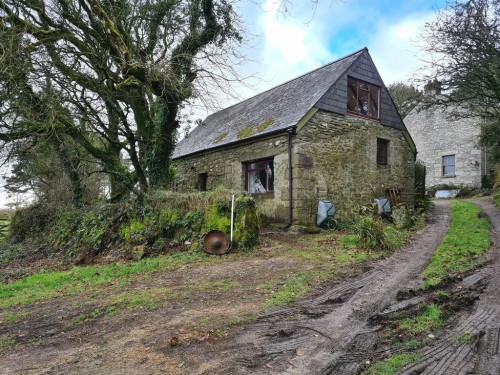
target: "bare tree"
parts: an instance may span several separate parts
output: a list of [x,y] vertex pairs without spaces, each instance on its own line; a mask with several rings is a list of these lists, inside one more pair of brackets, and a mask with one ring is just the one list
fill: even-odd
[[425,29],[426,52],[433,58],[428,61],[426,69],[432,72],[421,77],[423,83],[427,82],[438,89],[439,95],[426,96],[427,104],[451,105],[461,109],[454,112],[457,117],[480,116],[484,119],[480,140],[482,146],[489,146],[496,160],[500,161],[500,0],[453,0],[447,4],[446,8],[438,12],[435,22],[426,24]]
[[[71,138],[101,163],[104,172],[110,175],[113,195],[119,197],[126,191],[145,191],[150,188],[166,188],[170,182],[170,160],[179,126],[179,113],[188,100],[200,96],[202,87],[196,83],[227,77],[232,68],[233,44],[241,41],[237,17],[229,0],[36,0],[0,0],[0,91],[1,103],[0,141],[9,142],[20,139],[51,134],[54,129]],[[132,170],[121,161],[124,152],[130,160]]]

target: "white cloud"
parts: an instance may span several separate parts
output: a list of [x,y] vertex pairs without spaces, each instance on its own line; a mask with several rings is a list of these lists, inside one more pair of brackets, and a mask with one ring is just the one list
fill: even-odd
[[424,65],[419,58],[422,53],[417,44],[423,25],[434,18],[434,13],[430,12],[428,13],[410,14],[400,19],[395,23],[391,24],[384,22],[379,23],[376,31],[368,42],[370,52],[379,71],[386,85],[399,81],[406,82],[410,82],[411,78]]
[[[257,59],[261,61],[261,71],[263,79],[267,82],[266,86],[271,87],[278,83],[294,78],[335,58],[328,48],[328,36],[325,32],[324,25],[315,18],[309,23],[305,23],[304,17],[297,18],[284,15],[278,11],[275,0],[268,0],[264,7],[264,11],[259,17],[258,24],[263,36],[263,46]],[[310,4],[304,8],[304,14],[311,14]],[[295,13],[301,10],[295,9]]]

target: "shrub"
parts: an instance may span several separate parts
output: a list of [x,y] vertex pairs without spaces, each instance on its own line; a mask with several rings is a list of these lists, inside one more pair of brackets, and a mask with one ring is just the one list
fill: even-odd
[[500,191],[493,194],[493,201],[496,206],[496,207],[500,208]]
[[373,248],[386,249],[389,247],[386,235],[384,231],[384,226],[382,221],[378,218],[371,216],[363,216],[357,223],[354,228],[354,233],[359,236],[361,245],[368,248]]
[[250,249],[257,243],[260,226],[259,220],[254,199],[248,196],[237,197],[235,204],[235,222],[233,243],[238,247],[242,249]]
[[[201,249],[200,239],[203,234],[214,229],[221,230],[230,236],[231,204],[232,191],[222,188],[218,188],[211,192],[179,193],[156,191],[146,197],[141,203],[131,200],[112,204],[103,202],[84,209],[62,210],[58,212],[48,212],[44,205],[38,204],[18,211],[17,216],[13,221],[13,238],[20,242],[33,237],[34,233],[38,233],[37,241],[43,246],[64,251],[78,263],[88,263],[97,255],[108,252],[116,257],[126,256],[133,248],[144,247],[146,253],[182,248],[187,244],[192,249]],[[252,248],[258,240],[259,224],[254,200],[244,194],[236,199],[233,243],[235,247],[242,249]]]
[[430,196],[416,196],[415,199],[415,205],[414,205],[416,213],[424,213],[429,211],[434,208],[434,204]]
[[35,237],[42,233],[52,222],[58,213],[55,208],[49,205],[42,203],[36,203],[28,207],[17,209],[12,218],[10,229],[10,239],[14,242],[22,242],[29,238]]

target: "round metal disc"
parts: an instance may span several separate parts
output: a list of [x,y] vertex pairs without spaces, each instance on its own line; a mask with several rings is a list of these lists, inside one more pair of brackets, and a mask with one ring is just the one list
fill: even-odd
[[208,232],[202,237],[203,245],[204,250],[208,253],[212,254],[221,255],[227,253],[231,248],[231,241],[224,232],[217,230],[213,230]]

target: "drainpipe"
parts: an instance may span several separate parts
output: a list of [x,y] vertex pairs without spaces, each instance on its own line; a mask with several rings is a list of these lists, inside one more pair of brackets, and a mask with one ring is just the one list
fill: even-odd
[[289,225],[293,225],[293,186],[292,153],[292,137],[295,133],[295,128],[289,128],[288,130],[287,128],[288,142],[288,159],[289,181]]

